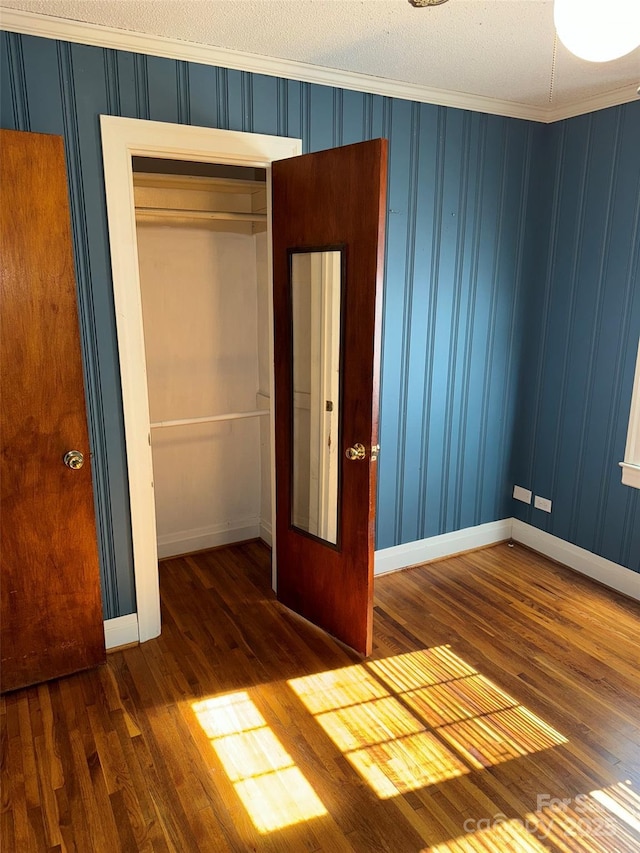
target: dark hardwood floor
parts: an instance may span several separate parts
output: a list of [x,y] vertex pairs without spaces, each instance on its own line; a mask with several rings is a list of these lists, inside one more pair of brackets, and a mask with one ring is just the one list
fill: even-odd
[[374,655],[365,662],[280,606],[270,591],[269,550],[255,542],[162,562],[163,634],[156,640],[111,654],[105,667],[2,697],[2,851],[177,851],[366,851],[459,853],[554,850],[559,853],[640,851],[640,606],[519,547],[499,546],[376,579]]

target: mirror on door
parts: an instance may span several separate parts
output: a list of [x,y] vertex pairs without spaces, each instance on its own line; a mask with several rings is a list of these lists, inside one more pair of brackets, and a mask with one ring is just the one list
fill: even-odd
[[296,528],[334,545],[339,541],[340,418],[341,332],[341,294],[344,258],[342,247],[303,251],[290,251],[290,273],[293,363],[292,368],[293,387],[292,416],[293,423],[291,524]]

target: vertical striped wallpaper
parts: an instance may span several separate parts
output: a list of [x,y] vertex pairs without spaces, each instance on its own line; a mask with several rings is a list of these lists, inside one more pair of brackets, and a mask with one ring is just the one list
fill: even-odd
[[391,144],[383,348],[377,547],[386,547],[506,517],[511,514],[507,476],[515,395],[516,319],[521,311],[521,278],[533,126],[523,122],[407,102],[394,102],[388,109],[387,127],[383,129]]
[[538,252],[526,275],[528,324],[522,353],[521,394],[514,440],[512,480],[553,501],[552,515],[514,501],[514,515],[531,524],[636,571],[640,571],[640,492],[622,485],[618,463],[623,459],[640,325],[640,103],[631,103],[550,126],[535,167],[539,178],[535,212],[531,219],[531,237]]
[[[586,157],[584,119],[574,119],[558,130],[524,122],[183,62],[2,32],[0,48],[0,122],[3,127],[64,135],[66,146],[95,482],[105,617],[124,615],[135,609],[124,440],[98,117],[101,113],[302,138],[305,152],[382,136],[390,140],[389,208],[384,304],[377,548],[382,548],[513,515],[511,490],[514,474],[558,495],[557,524],[567,516],[566,534],[580,541],[596,514],[602,531],[594,545],[614,555],[619,505],[625,503],[624,542],[617,559],[628,565],[637,542],[637,499],[625,493],[611,509],[610,498],[619,492],[612,479],[605,493],[585,493],[563,511],[559,490],[570,488],[562,475],[549,482],[547,443],[560,460],[580,449],[580,458],[570,470],[590,490],[604,469],[604,458],[595,473],[588,464],[602,431],[609,444],[618,442],[622,427],[607,405],[602,428],[591,420],[604,404],[599,381],[608,364],[601,338],[592,343],[585,382],[574,384],[573,372],[592,333],[610,333],[609,294],[594,286],[592,312],[576,294],[595,259],[580,261],[574,285],[561,271],[571,258],[573,183],[582,187],[574,156]],[[595,118],[589,132],[590,163],[614,142],[619,152],[615,174],[583,189],[587,207],[581,240],[588,252],[595,251],[593,218],[605,199],[614,220],[602,240],[613,254],[629,234],[617,196],[632,189],[624,183],[631,156],[628,140],[638,115],[620,108],[617,135]],[[585,396],[586,409],[570,398],[555,421],[543,413],[558,404],[552,348],[560,345],[567,394]],[[629,371],[627,347],[621,343],[612,361],[619,395],[624,395]],[[550,185],[561,176],[540,153],[544,150],[565,159],[570,172],[556,193]],[[521,361],[525,336],[530,333],[531,309],[536,311],[535,360]],[[549,240],[549,217],[541,207],[552,196],[560,236]],[[542,280],[531,277],[544,245],[550,259]],[[576,447],[562,444],[577,428],[581,437]],[[562,314],[567,297],[572,307],[567,318]],[[536,414],[523,425],[522,411]],[[637,318],[638,294],[630,299]]]

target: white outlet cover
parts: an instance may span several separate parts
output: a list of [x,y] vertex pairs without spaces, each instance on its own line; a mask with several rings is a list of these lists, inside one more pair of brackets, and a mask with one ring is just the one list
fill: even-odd
[[552,501],[543,497],[535,496],[534,503],[535,508],[546,512],[551,513],[552,509]]
[[513,498],[517,500],[521,501],[527,504],[531,504],[532,496],[532,491],[519,486],[515,485],[513,489]]

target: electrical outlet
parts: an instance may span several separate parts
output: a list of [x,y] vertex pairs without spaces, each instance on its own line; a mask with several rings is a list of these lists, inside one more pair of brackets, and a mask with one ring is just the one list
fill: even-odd
[[539,509],[548,513],[551,513],[552,509],[552,500],[544,498],[536,495],[534,500],[534,504],[535,508]]
[[531,504],[532,494],[531,490],[528,490],[522,487],[515,485],[513,489],[513,498],[517,500],[521,501],[527,504]]

